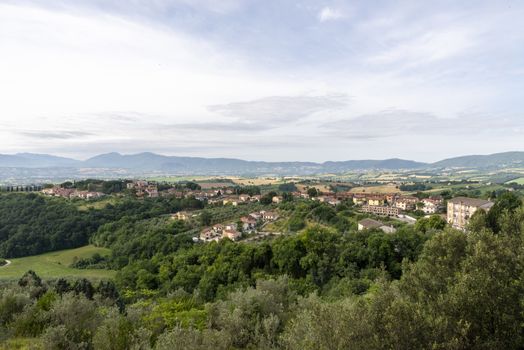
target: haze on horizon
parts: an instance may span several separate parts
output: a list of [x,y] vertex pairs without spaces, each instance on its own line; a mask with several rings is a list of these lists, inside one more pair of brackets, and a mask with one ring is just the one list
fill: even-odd
[[524,103],[524,2],[515,1],[375,1],[360,1],[136,0],[131,1],[109,0],[0,0],[0,153],[32,152],[47,153],[83,159],[105,152],[137,153],[147,151],[169,155],[234,158],[273,161],[313,161],[400,158],[429,162],[464,154],[484,154],[523,149]]

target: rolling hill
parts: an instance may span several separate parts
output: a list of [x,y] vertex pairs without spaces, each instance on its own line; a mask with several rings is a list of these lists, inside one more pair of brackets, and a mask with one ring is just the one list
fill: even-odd
[[215,175],[228,174],[280,174],[299,175],[323,173],[340,173],[359,170],[363,171],[372,170],[405,170],[428,169],[467,168],[490,168],[524,166],[524,152],[508,152],[489,155],[478,155],[464,156],[447,159],[431,164],[401,159],[330,161],[322,163],[306,162],[274,162],[250,161],[228,158],[211,158],[168,156],[147,152],[137,154],[125,155],[114,152],[96,156],[84,161],[43,154],[20,153],[13,155],[0,155],[0,168],[15,168],[44,169],[55,168],[58,172],[60,168],[77,169],[95,169],[99,168],[108,169],[124,169],[129,173],[137,173],[153,172],[177,174],[211,174]]

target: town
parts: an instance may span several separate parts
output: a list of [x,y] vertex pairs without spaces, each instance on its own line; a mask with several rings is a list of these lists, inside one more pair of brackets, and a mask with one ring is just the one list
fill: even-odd
[[[264,193],[256,186],[241,187],[218,183],[198,183],[189,181],[184,183],[168,184],[145,180],[121,180],[121,190],[114,194],[118,196],[126,195],[139,199],[172,198],[190,198],[200,201],[206,208],[224,207],[241,208],[250,204],[259,204],[261,209],[221,222],[202,228],[199,234],[192,239],[196,242],[208,242],[228,239],[235,241],[261,239],[268,236],[281,234],[280,230],[268,229],[269,225],[285,215],[279,213],[279,204],[293,201],[314,202],[335,208],[341,205],[350,206],[361,218],[357,223],[358,230],[379,229],[386,233],[396,233],[396,226],[404,224],[413,225],[421,218],[428,218],[435,215],[446,221],[453,228],[463,230],[467,228],[469,220],[478,209],[489,211],[494,203],[486,199],[462,197],[444,198],[441,194],[407,193],[402,191],[382,193],[376,192],[328,191],[321,186],[297,186],[293,184],[284,184],[279,188],[293,191],[269,191]],[[68,183],[66,187],[58,185],[50,186],[41,190],[43,195],[71,199],[98,200],[112,196],[99,191],[77,190],[75,183]],[[198,219],[202,210],[189,211],[185,210],[171,214],[171,219],[190,223]],[[98,188],[105,182],[98,180]],[[97,188],[91,183],[88,188]],[[397,184],[389,184],[398,188]]]

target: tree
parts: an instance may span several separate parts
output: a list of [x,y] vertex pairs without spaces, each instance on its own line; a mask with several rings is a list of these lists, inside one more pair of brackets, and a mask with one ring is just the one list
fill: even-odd
[[311,198],[317,197],[319,195],[318,190],[314,187],[312,187],[307,190],[308,197],[309,196]]
[[493,206],[489,211],[487,215],[487,223],[489,228],[495,233],[499,233],[501,228],[499,221],[501,220],[504,213],[510,214],[514,213],[517,208],[521,207],[522,202],[518,196],[512,192],[505,192],[497,198],[496,202]]
[[297,188],[295,184],[293,183],[285,183],[279,185],[278,190],[282,192],[293,192],[297,191]]
[[213,219],[212,215],[209,211],[205,210],[204,210],[200,213],[200,217],[199,217],[201,225],[204,226],[208,226],[212,223],[212,219]]

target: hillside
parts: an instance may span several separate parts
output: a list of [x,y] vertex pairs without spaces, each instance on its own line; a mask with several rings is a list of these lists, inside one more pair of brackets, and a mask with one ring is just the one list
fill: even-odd
[[505,152],[503,153],[499,153],[488,155],[476,155],[464,156],[447,159],[431,164],[431,168],[480,168],[503,167],[507,167],[524,166],[524,152]]
[[436,162],[431,164],[395,158],[382,160],[364,160],[328,161],[323,163],[307,162],[275,162],[251,161],[229,158],[212,158],[168,156],[147,152],[128,155],[113,152],[99,155],[83,161],[49,155],[24,153],[12,155],[0,155],[0,168],[27,169],[39,169],[39,172],[44,172],[48,169],[54,169],[59,173],[66,169],[70,172],[88,169],[121,169],[130,174],[138,174],[155,172],[162,173],[196,175],[200,174],[213,175],[252,175],[269,174],[292,175],[306,175],[324,173],[341,173],[351,171],[436,169],[451,168],[496,168],[524,166],[524,152],[508,152],[489,155],[474,155],[451,158]]

